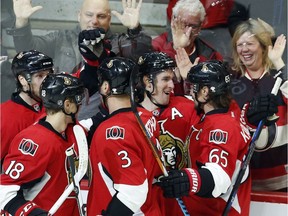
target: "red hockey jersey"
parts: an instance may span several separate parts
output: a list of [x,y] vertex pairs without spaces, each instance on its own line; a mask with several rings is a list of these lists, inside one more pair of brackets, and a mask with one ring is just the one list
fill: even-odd
[[[27,200],[31,200],[41,208],[48,211],[57,200],[71,181],[67,165],[68,164],[65,152],[66,149],[73,146],[76,157],[78,151],[71,124],[65,132],[65,138],[54,130],[49,123],[41,119],[37,124],[30,126],[19,133],[12,141],[11,146],[3,164],[4,173],[1,174],[0,197],[1,209],[9,210],[5,208],[10,205],[10,210],[15,211],[20,207],[19,203],[23,202],[23,197]],[[54,215],[79,215],[77,204],[75,197],[69,197]]]
[[1,135],[1,162],[7,154],[9,149],[10,144],[13,138],[21,131],[36,122],[41,116],[45,114],[44,108],[39,104],[35,104],[35,107],[30,106],[21,99],[18,94],[12,94],[12,99],[2,103],[0,108],[1,112],[1,129],[0,127]]
[[[190,142],[186,142],[186,138],[189,133],[191,129],[191,126],[198,123],[200,119],[195,109],[194,103],[190,97],[186,98],[181,96],[171,96],[170,101],[168,106],[164,108],[158,108],[152,112],[156,118],[160,127],[160,134],[159,139],[160,143],[163,153],[165,163],[167,170],[176,169],[181,169],[189,166],[188,164],[190,160],[189,158],[188,143]],[[177,199],[169,199],[163,198],[162,194],[159,198],[159,203],[164,203],[165,214],[162,214],[167,216],[174,215],[182,215],[181,210],[176,200]]]
[[[247,153],[249,143],[251,139],[249,131],[245,124],[240,123],[239,116],[230,111],[218,109],[206,114],[198,125],[194,126],[191,134],[189,150],[192,164],[192,168],[196,169],[203,166],[210,171],[213,177],[215,185],[212,194],[213,198],[203,198],[196,195],[192,195],[188,197],[182,197],[191,215],[204,215],[215,216],[222,215],[225,206],[232,189],[231,185],[235,180],[245,154]],[[229,215],[249,215],[251,181],[247,171],[245,177],[240,186],[236,197],[234,201]]]
[[[160,190],[154,190],[152,184],[154,178],[162,174],[149,145],[141,129],[140,128],[134,115],[130,108],[116,110],[109,118],[100,124],[93,137],[90,150],[90,157],[92,169],[92,176],[91,185],[88,193],[87,206],[88,215],[101,215],[102,210],[106,210],[108,205],[113,208],[113,204],[111,204],[111,200],[115,196],[128,208],[136,214],[147,215],[162,215],[159,205],[155,199]],[[157,122],[150,112],[142,108],[138,108],[139,114],[145,126],[157,148],[161,155],[161,149],[159,144],[156,140],[155,134],[159,133]]]
[[181,169],[187,167],[189,159],[187,142],[185,145],[187,135],[188,135],[192,125],[194,125],[199,122],[200,118],[197,114],[195,109],[193,100],[189,97],[175,96],[171,96],[170,101],[168,106],[164,108],[159,108],[151,112],[155,116],[160,127],[160,134],[159,139],[160,143],[163,153],[165,164],[168,170],[173,169]]

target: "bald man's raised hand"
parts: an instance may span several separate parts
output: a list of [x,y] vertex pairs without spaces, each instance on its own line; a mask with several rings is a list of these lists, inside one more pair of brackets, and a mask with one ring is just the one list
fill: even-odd
[[139,25],[140,11],[142,3],[142,0],[139,0],[138,4],[136,4],[136,0],[122,0],[123,12],[122,14],[114,10],[110,12],[114,15],[119,19],[124,26],[130,29],[134,29],[138,27]]
[[24,26],[28,24],[28,21],[29,17],[37,11],[42,9],[44,7],[40,6],[35,6],[33,7],[31,3],[31,0],[13,0],[13,7],[16,18],[15,27],[18,28],[24,27]]

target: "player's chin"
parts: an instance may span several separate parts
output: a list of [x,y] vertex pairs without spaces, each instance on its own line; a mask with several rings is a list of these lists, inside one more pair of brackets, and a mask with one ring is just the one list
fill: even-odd
[[164,105],[168,105],[170,101],[170,96],[166,96],[162,98],[162,103],[160,104]]

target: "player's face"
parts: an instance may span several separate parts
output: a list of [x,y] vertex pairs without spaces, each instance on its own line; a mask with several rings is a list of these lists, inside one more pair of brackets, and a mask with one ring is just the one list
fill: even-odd
[[240,59],[247,69],[256,70],[260,68],[262,66],[263,50],[259,42],[254,35],[249,32],[245,32],[238,40],[236,43],[236,48]]
[[152,97],[157,103],[162,105],[166,105],[169,103],[170,99],[170,95],[174,88],[173,77],[174,77],[174,73],[172,69],[168,69],[156,75],[155,81],[154,84],[154,90],[152,93]]
[[41,71],[37,73],[32,74],[31,79],[32,77],[30,85],[31,91],[32,94],[38,97],[40,97],[40,86],[42,82],[51,71],[49,70],[43,70],[45,71]]
[[106,31],[109,29],[110,25],[111,17],[110,12],[110,8],[109,4],[107,0],[84,0],[82,7],[78,15],[78,19],[80,26],[81,30],[86,30],[93,29],[101,27],[102,28]]

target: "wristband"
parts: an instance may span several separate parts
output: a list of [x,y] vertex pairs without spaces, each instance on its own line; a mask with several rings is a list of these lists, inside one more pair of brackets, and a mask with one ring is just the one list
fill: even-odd
[[196,193],[200,190],[201,186],[201,181],[200,176],[197,170],[189,168],[185,168],[187,169],[184,169],[188,176],[190,184],[190,189],[189,193],[191,194],[195,194]]
[[129,29],[128,27],[127,32],[129,36],[138,35],[142,29],[142,27],[140,23],[136,28],[132,29]]
[[29,216],[29,215],[35,208],[39,208],[39,206],[38,206],[34,203],[30,201],[27,202],[23,205],[16,211],[15,216]]

